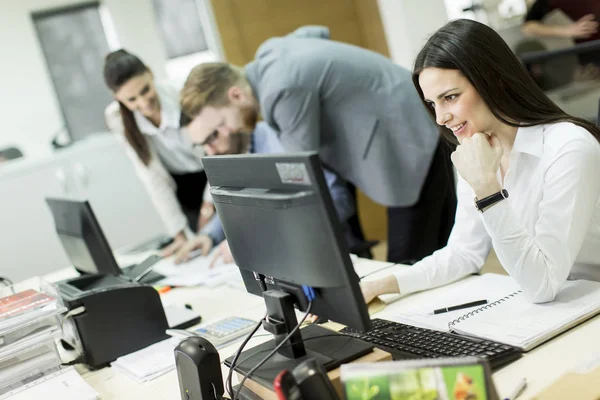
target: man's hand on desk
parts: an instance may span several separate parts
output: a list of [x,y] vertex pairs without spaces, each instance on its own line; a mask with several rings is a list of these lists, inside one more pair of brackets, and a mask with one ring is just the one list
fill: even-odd
[[175,253],[175,257],[174,262],[177,264],[188,261],[191,257],[192,251],[196,250],[200,250],[203,256],[205,256],[209,253],[213,246],[213,241],[207,234],[201,234],[193,237],[182,245]]
[[228,245],[227,240],[222,241],[214,252],[214,257],[211,262],[210,267],[214,267],[219,260],[223,264],[230,264],[234,262],[230,249]]
[[184,233],[180,231],[180,233],[176,235],[171,243],[160,252],[163,257],[167,257],[172,255],[183,246],[186,242],[186,238]]

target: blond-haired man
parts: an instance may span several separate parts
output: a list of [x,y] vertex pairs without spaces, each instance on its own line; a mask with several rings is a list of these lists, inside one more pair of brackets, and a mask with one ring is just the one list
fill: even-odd
[[248,144],[242,132],[251,132],[260,116],[276,130],[286,152],[317,150],[324,166],[360,189],[376,202],[389,207],[388,260],[400,262],[419,259],[444,246],[453,223],[456,204],[452,174],[448,158],[441,147],[436,127],[427,114],[413,85],[410,73],[379,54],[350,45],[328,40],[326,29],[311,27],[301,29],[290,35],[271,39],[260,46],[253,61],[243,68],[224,63],[201,64],[192,70],[181,92],[182,112],[192,120],[187,129],[193,142],[203,146],[207,154],[239,153]]

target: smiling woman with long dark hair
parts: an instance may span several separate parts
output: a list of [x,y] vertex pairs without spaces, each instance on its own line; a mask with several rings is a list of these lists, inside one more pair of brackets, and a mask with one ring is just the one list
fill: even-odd
[[413,82],[425,106],[440,127],[441,133],[458,146],[451,157],[459,175],[456,222],[447,246],[409,268],[398,269],[394,274],[379,280],[362,284],[366,301],[382,293],[408,293],[443,285],[479,271],[493,247],[504,269],[520,284],[527,299],[533,302],[551,302],[567,278],[600,280],[600,169],[600,129],[588,121],[568,115],[552,102],[539,88],[500,36],[489,27],[471,20],[456,20],[447,24],[431,37],[417,56],[413,72]]
[[[135,55],[122,49],[109,53],[105,58],[104,79],[107,86],[113,93],[115,100],[105,109],[105,118],[108,128],[124,139],[126,151],[133,163],[140,179],[147,189],[153,202],[163,221],[169,235],[174,236],[174,241],[164,252],[166,256],[181,248],[186,241],[186,232],[196,231],[199,227],[201,218],[214,210],[211,203],[203,203],[203,193],[206,182],[206,176],[203,170],[201,158],[204,154],[201,149],[194,149],[193,145],[180,126],[179,87],[169,82],[155,82],[152,71]],[[208,252],[216,239],[211,237],[209,231],[194,238],[201,242],[204,251]]]

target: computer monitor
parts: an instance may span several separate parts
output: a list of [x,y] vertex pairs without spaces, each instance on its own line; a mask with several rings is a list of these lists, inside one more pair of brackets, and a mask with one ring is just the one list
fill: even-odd
[[[102,287],[122,283],[123,278],[127,281],[138,281],[142,283],[153,283],[165,277],[162,275],[151,271],[155,262],[161,258],[156,255],[151,255],[140,263],[121,269],[114,256],[112,250],[88,201],[57,198],[45,198],[52,213],[57,233],[65,251],[72,264],[80,274],[99,275],[107,278],[95,282],[93,286]],[[111,277],[118,277],[118,279],[107,279]]]
[[[312,151],[307,153],[232,155],[202,158],[211,190],[211,194],[235,261],[239,268],[248,293],[264,296],[269,318],[262,325],[275,335],[275,340],[247,351],[239,360],[246,360],[234,368],[239,372],[246,373],[292,330],[297,323],[294,307],[305,312],[308,304],[302,285],[312,287],[316,293],[311,312],[359,330],[370,330],[371,323],[336,212],[325,181],[318,155]],[[275,375],[283,369],[292,370],[294,366],[308,356],[317,358],[329,370],[372,351],[371,347],[360,341],[343,335],[336,336],[330,331],[318,326],[309,326],[291,340],[290,346],[284,346],[275,357],[254,373],[252,378],[266,385],[271,384]],[[327,336],[308,340],[321,335]]]
[[82,274],[99,274],[119,276],[122,272],[115,259],[109,244],[105,237],[88,201],[84,201],[54,198],[45,198],[52,213],[57,233],[67,255],[75,268]]

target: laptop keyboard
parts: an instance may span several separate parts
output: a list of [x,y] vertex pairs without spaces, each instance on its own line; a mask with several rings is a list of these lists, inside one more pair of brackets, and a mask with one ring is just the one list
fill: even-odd
[[[165,276],[156,272],[152,271],[143,277],[140,281],[140,283],[151,284],[159,281],[165,278]],[[122,270],[125,275],[134,280],[136,274],[140,272],[135,270],[138,265],[128,266],[123,268]]]
[[394,360],[426,358],[439,358],[473,356],[486,359],[492,369],[496,369],[521,357],[521,352],[518,348],[486,340],[461,336],[455,334],[417,327],[381,319],[372,319],[372,329],[367,332],[362,332],[349,328],[344,328],[340,333],[355,337],[370,343],[379,348],[392,354]]

